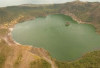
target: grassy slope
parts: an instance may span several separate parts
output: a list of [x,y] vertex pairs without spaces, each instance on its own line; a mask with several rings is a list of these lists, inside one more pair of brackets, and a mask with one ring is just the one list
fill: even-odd
[[100,51],[93,51],[95,52],[88,53],[85,55],[80,59],[69,63],[70,62],[56,62],[56,63],[58,67],[59,68],[100,68]]
[[83,21],[88,22],[96,23],[100,23],[100,18],[99,20],[100,15],[99,10],[100,12],[100,3],[96,2],[98,3],[93,3],[89,2],[85,3],[86,2],[79,2],[81,3],[77,2],[68,2],[70,3],[60,4],[51,5],[39,6],[34,7],[32,6],[33,7],[29,6],[15,6],[3,8],[0,8],[0,23],[2,23],[6,21],[10,21],[14,19],[18,16],[20,15],[24,15],[26,17],[30,16],[28,17],[35,16],[35,17],[38,16],[43,16],[48,14],[57,13],[61,13],[63,11],[68,11],[72,13]]
[[2,68],[5,62],[6,58],[7,58],[9,53],[10,53],[11,49],[10,50],[9,46],[5,46],[7,45],[4,40],[1,40],[0,45],[0,68]]
[[[0,46],[0,68],[51,68],[51,64],[48,63],[48,62],[41,58],[39,58],[34,55],[34,56],[28,52],[26,52],[27,50],[23,48],[25,47],[21,46],[18,46],[14,45],[13,47],[9,46],[3,39],[1,39]],[[26,55],[26,56],[23,55],[27,54]]]

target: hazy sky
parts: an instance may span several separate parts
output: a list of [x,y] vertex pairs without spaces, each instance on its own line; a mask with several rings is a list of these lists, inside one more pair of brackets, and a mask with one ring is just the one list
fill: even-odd
[[[50,3],[48,4],[55,3],[61,3],[73,1],[75,0],[0,0],[0,7],[10,6],[14,5],[27,4],[47,4]],[[83,1],[88,1],[92,2],[97,1],[98,2],[99,1],[100,3],[100,0],[80,0]]]

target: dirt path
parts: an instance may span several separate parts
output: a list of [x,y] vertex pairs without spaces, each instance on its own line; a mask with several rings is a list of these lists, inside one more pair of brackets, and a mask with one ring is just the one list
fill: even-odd
[[55,62],[49,59],[45,58],[45,60],[49,63],[50,63],[52,68],[57,68],[57,65],[56,67]]

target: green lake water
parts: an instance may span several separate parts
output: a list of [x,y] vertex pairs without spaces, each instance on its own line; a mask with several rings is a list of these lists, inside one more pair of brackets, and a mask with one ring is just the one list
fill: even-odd
[[[84,54],[90,51],[92,51],[100,48],[100,35],[95,32],[95,28],[91,25],[87,24],[79,24],[70,17],[62,14],[56,14],[52,15],[48,15],[47,17],[39,17],[34,20],[32,20],[20,23],[15,25],[15,27],[13,31],[12,30],[12,35],[13,39],[19,43],[27,45],[33,45],[35,47],[43,48],[47,50],[53,58],[57,58],[55,59],[63,61],[68,60],[74,60],[79,58]],[[68,24],[67,26],[65,25]]]

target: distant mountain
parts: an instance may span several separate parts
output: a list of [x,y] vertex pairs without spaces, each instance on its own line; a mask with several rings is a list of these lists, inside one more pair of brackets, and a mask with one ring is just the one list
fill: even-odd
[[[0,24],[12,21],[14,19],[15,19],[21,15],[25,16],[24,17],[24,18],[20,20],[24,20],[29,19],[33,17],[44,16],[50,14],[61,13],[66,14],[68,15],[69,13],[73,15],[70,16],[74,16],[79,20],[85,22],[94,24],[95,25],[100,23],[100,18],[99,20],[100,16],[100,2],[84,2],[77,1],[73,2],[69,2],[62,4],[46,5],[48,4],[41,5],[27,4],[16,6],[7,7],[3,8],[0,8]],[[96,27],[98,27],[97,25]]]
[[[46,5],[40,5],[26,4],[18,6],[7,7],[5,8],[0,8],[0,15],[1,23],[6,22],[4,21],[9,21],[18,16],[19,15],[24,15],[25,17],[30,16],[34,16],[44,15],[52,13],[56,13],[67,12],[65,11],[72,13],[76,16],[83,21],[88,22],[92,22],[99,23],[100,21],[99,19],[100,15],[99,10],[100,12],[100,3],[98,2],[67,2],[69,3],[61,4],[48,5],[44,4]],[[10,19],[8,20],[6,20],[6,17]],[[40,13],[38,14],[36,15],[36,13]],[[3,19],[4,17],[5,19],[5,20]]]

